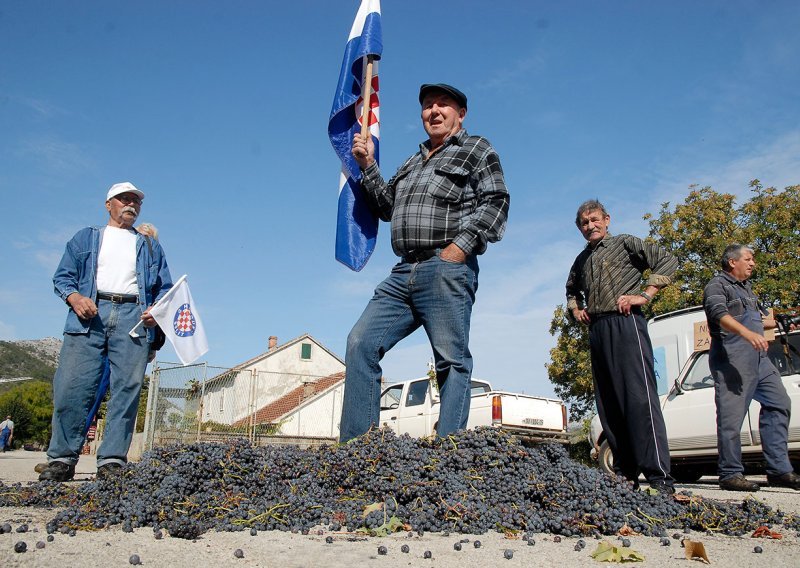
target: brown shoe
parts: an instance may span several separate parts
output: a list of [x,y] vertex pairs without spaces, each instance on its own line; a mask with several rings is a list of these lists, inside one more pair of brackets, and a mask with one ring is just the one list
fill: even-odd
[[719,482],[719,487],[724,490],[733,491],[753,492],[757,491],[761,488],[757,483],[749,481],[741,474],[738,473]]
[[768,484],[771,486],[780,487],[788,487],[796,490],[800,490],[800,476],[791,470],[790,472],[777,476],[767,475]]

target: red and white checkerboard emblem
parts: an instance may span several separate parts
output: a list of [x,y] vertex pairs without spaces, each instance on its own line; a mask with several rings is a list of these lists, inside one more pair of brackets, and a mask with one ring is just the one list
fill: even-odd
[[181,337],[185,337],[194,335],[196,328],[196,323],[195,318],[191,311],[190,305],[187,303],[181,305],[174,316],[173,325],[175,334]]

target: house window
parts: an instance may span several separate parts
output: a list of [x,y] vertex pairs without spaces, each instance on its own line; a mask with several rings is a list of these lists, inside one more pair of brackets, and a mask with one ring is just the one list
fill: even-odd
[[304,343],[302,344],[301,345],[301,359],[304,360],[311,360],[312,345],[309,343]]
[[224,412],[224,394],[225,390],[221,388],[219,398],[220,402],[219,407],[219,411],[220,413]]

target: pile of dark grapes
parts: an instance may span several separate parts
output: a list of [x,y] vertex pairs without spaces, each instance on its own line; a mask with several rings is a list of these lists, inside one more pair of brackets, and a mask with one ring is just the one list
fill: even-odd
[[738,504],[684,496],[680,499],[636,490],[628,482],[572,461],[563,447],[551,443],[527,449],[514,438],[493,428],[483,428],[443,438],[417,439],[377,430],[346,444],[310,449],[277,446],[257,447],[244,442],[175,445],[153,449],[139,464],[128,464],[119,476],[81,485],[46,482],[0,486],[0,505],[59,507],[59,511],[48,524],[48,531],[92,530],[120,524],[125,532],[145,526],[166,530],[173,537],[193,539],[208,530],[235,531],[255,529],[305,532],[321,524],[334,531],[378,531],[382,529],[482,534],[491,530],[506,532],[544,532],[568,536],[614,534],[626,525],[636,532],[663,537],[668,529],[707,530],[739,535],[765,524],[781,524],[783,517],[752,498]]

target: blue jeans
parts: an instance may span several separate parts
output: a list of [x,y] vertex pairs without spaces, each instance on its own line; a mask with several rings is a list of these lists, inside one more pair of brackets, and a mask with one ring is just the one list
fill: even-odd
[[379,424],[382,368],[379,363],[387,351],[421,326],[425,329],[433,351],[441,401],[437,433],[442,436],[466,427],[470,405],[470,383],[473,363],[468,345],[471,313],[478,285],[478,265],[476,257],[469,257],[466,264],[449,262],[435,256],[423,262],[415,263],[401,262],[394,266],[390,274],[376,289],[374,295],[348,336],[346,356],[346,377],[339,440],[347,441],[368,431],[371,426]]
[[103,374],[106,357],[110,366],[111,396],[108,403],[103,440],[97,452],[97,467],[111,462],[125,463],[135,427],[140,393],[149,353],[149,344],[141,328],[139,337],[131,337],[128,332],[140,321],[141,311],[137,303],[116,304],[105,300],[98,300],[98,316],[91,320],[89,334],[65,334],[58,367],[53,383],[54,401],[51,439],[47,453],[49,461],[61,461],[73,465],[77,463],[84,440],[85,422],[92,406]]

